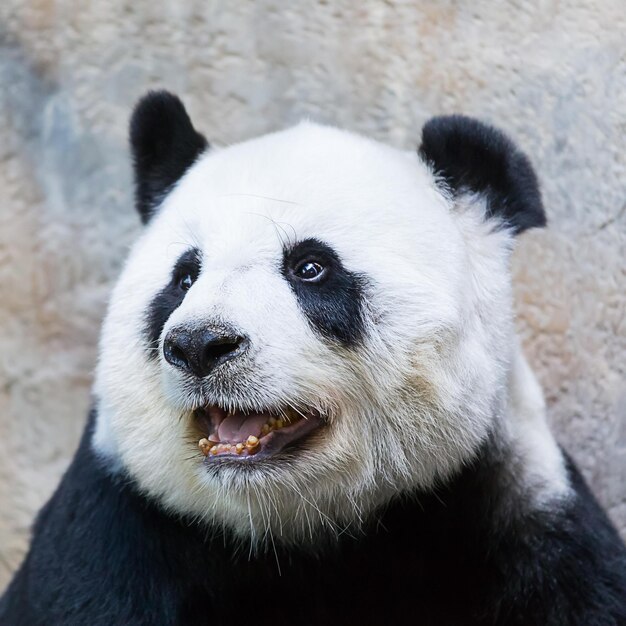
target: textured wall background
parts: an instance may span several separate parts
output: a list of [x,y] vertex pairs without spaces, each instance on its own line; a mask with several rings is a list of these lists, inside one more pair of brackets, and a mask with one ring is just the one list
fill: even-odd
[[155,3],[148,0],[2,0],[0,12],[0,589],[24,552],[32,516],[50,494],[68,462],[84,423],[99,326],[109,288],[139,227],[131,206],[130,173],[126,143],[127,120],[134,101],[149,88],[164,86],[182,94],[198,127],[214,142],[232,142],[288,125],[306,116],[350,128],[406,148],[417,146],[422,124],[431,114],[462,111],[495,123],[510,133],[531,156],[541,178],[551,224],[547,232],[527,234],[515,258],[520,332],[546,391],[553,425],[626,538],[626,15],[623,0],[504,2],[481,0],[423,2],[246,0]]

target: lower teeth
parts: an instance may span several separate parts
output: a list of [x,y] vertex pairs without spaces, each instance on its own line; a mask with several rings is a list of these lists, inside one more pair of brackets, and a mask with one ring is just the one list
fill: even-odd
[[198,443],[198,445],[202,453],[206,456],[207,456],[212,447],[212,446],[211,442],[207,439],[206,438],[202,438]]
[[[217,455],[221,453],[228,453],[241,455],[245,449],[250,454],[254,454],[260,443],[260,438],[253,435],[250,435],[245,442],[232,443],[220,443],[215,433],[206,438],[199,439],[198,446],[204,456],[213,455]],[[285,420],[271,416],[262,428],[260,437],[263,437],[271,432],[282,428],[286,425]],[[292,410],[289,414],[289,422],[298,420],[301,415],[295,415]]]

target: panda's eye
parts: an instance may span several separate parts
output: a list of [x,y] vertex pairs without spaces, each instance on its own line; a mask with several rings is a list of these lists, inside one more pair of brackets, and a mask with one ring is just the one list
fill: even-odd
[[182,276],[179,280],[179,287],[184,291],[186,291],[190,289],[193,284],[194,280],[191,274],[187,273]]
[[306,260],[297,265],[294,271],[294,275],[298,278],[304,281],[311,282],[319,281],[324,275],[326,270],[324,266],[317,262],[312,260]]

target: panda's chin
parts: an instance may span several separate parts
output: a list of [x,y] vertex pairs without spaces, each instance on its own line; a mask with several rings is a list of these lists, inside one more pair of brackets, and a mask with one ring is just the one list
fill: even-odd
[[226,410],[216,405],[210,405],[195,410],[195,417],[200,430],[204,435],[197,444],[206,458],[204,462],[213,464],[229,461],[252,463],[276,456],[286,448],[300,441],[324,424],[322,416],[314,410],[302,412],[289,408],[279,410],[245,411],[237,409]]

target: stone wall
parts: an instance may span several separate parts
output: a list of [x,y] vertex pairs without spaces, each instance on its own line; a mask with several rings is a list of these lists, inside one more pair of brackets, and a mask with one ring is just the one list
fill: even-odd
[[539,173],[550,220],[549,231],[526,234],[516,253],[515,270],[520,330],[529,356],[545,388],[553,426],[626,538],[626,37],[624,0],[496,2],[477,0],[406,2],[401,1],[199,0],[158,3],[147,0],[2,0],[0,14],[0,589],[23,555],[33,514],[50,495],[76,446],[87,408],[99,326],[110,286],[139,227],[132,208],[126,135],[128,115],[135,100],[149,88],[164,86],[182,95],[198,127],[215,143],[232,142],[286,126],[307,117],[353,129],[405,148],[416,147],[424,120],[436,113],[465,112],[503,127],[528,152]]

